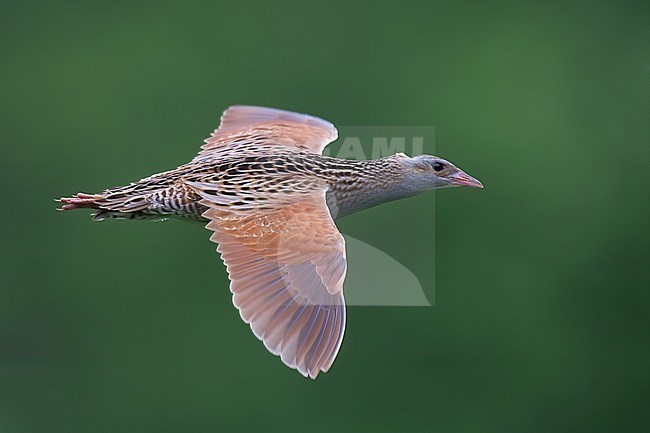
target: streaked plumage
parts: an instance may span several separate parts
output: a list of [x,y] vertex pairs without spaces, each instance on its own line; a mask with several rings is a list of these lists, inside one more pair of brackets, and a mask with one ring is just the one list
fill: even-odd
[[233,302],[258,338],[287,365],[312,378],[330,368],[339,350],[345,329],[345,305],[343,291],[346,268],[344,239],[335,226],[333,219],[385,202],[414,195],[429,189],[463,185],[481,187],[480,183],[441,158],[425,155],[411,158],[403,154],[367,161],[349,161],[322,155],[323,148],[337,137],[337,131],[331,123],[315,117],[262,107],[236,106],[224,111],[220,126],[206,141],[198,155],[190,162],[174,170],[154,175],[124,187],[110,188],[98,194],[79,194],[71,198],[61,198],[62,209],[95,208],[94,220],[110,218],[153,219],[173,216],[206,222],[228,271]]

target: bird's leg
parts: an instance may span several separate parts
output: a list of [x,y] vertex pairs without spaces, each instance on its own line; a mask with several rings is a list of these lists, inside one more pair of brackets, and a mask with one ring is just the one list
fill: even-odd
[[83,208],[99,209],[99,206],[96,201],[103,198],[103,195],[81,193],[77,193],[74,197],[63,197],[55,201],[62,203],[62,206],[56,210],[63,211],[78,209]]

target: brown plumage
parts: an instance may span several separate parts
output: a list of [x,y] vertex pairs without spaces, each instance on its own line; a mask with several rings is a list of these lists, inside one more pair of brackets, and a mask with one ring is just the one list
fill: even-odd
[[154,175],[124,187],[110,188],[98,194],[78,194],[74,197],[60,199],[62,210],[85,208],[95,209],[94,220],[111,218],[144,219],[175,217],[206,221],[229,273],[234,304],[239,310],[242,318],[271,352],[280,356],[285,364],[312,378],[330,368],[339,350],[345,329],[345,306],[343,292],[346,264],[344,239],[335,226],[334,219],[385,202],[414,195],[429,189],[463,185],[477,187],[483,186],[447,161],[426,154],[411,158],[403,154],[367,161],[349,161],[322,155],[323,148],[337,137],[337,131],[331,123],[315,117],[262,107],[235,106],[225,111],[220,126],[206,141],[198,155],[191,161],[174,170]]

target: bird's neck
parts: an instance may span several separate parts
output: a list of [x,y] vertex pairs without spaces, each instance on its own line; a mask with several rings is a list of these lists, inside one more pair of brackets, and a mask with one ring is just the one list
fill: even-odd
[[327,204],[334,219],[342,217],[368,208],[399,199],[415,195],[421,191],[414,190],[405,177],[400,155],[392,156],[373,160],[359,161],[354,161],[329,158],[332,166],[339,167],[330,173],[328,181],[330,188],[327,195]]

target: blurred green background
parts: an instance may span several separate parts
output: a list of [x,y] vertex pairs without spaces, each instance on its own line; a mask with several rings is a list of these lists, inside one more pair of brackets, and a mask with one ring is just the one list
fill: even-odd
[[[644,1],[564,2],[319,2],[155,2],[13,1],[0,4],[1,185],[4,206],[0,274],[0,433],[51,432],[502,432],[647,432],[649,377],[648,319],[649,3]],[[342,232],[377,247],[411,268],[430,297],[436,288],[435,308],[349,308],[345,342],[332,370],[314,382],[285,367],[257,341],[231,305],[225,270],[202,226],[186,223],[91,222],[87,212],[56,214],[53,198],[81,191],[92,192],[177,166],[191,159],[225,107],[238,103],[266,105],[319,115],[339,125],[435,125],[438,152],[484,182],[485,191],[447,190],[433,193],[382,206],[339,221]]]

